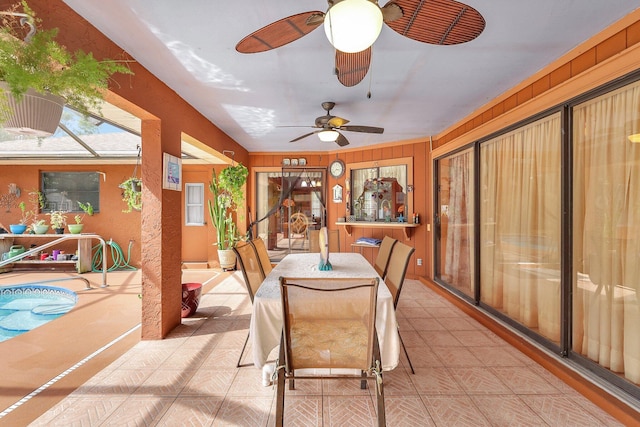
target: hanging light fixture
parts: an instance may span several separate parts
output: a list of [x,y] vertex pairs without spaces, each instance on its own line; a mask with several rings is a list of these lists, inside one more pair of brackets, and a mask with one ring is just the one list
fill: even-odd
[[335,49],[347,53],[353,53],[360,52],[370,47],[375,41],[380,34],[383,22],[382,12],[377,3],[369,0],[343,0],[330,8],[325,15],[324,24],[325,32],[328,39]]
[[337,131],[333,130],[325,130],[318,133],[318,135],[319,139],[323,142],[335,142],[340,134]]

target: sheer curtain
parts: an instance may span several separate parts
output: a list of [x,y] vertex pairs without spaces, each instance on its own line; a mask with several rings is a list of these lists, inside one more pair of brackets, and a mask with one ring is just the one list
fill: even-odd
[[637,330],[640,320],[638,291],[640,283],[640,143],[632,143],[628,136],[640,133],[640,83],[633,84],[584,103],[573,109],[574,175],[574,236],[573,309],[573,350],[636,383],[640,383],[640,335]]
[[449,197],[447,217],[440,220],[446,222],[444,271],[442,273],[450,284],[472,296],[474,287],[472,275],[473,269],[473,253],[471,249],[474,245],[473,238],[473,210],[474,206],[473,187],[473,150],[469,150],[453,156],[449,159]]
[[557,342],[560,336],[560,261],[561,175],[560,171],[561,153],[561,114],[557,113],[482,144],[480,165],[481,253],[481,300],[526,326]]

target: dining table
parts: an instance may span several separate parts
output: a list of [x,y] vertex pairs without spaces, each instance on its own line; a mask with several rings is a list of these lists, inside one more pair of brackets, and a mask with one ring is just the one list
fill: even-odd
[[283,315],[279,277],[298,278],[379,278],[375,323],[380,347],[383,370],[392,370],[399,364],[400,341],[392,295],[371,264],[360,253],[331,253],[328,259],[333,268],[327,271],[319,269],[320,257],[319,253],[293,253],[286,256],[278,263],[266,277],[254,297],[249,333],[252,343],[254,366],[261,368],[265,367],[269,355],[280,343],[283,325]]

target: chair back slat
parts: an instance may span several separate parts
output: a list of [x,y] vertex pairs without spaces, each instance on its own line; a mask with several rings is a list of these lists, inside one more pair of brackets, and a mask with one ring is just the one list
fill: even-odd
[[280,278],[280,282],[284,323],[283,328],[286,372],[291,372],[297,369],[340,368],[366,370],[371,369],[373,357],[378,278],[334,278],[330,279],[304,278]]
[[312,253],[319,253],[320,251],[320,247],[319,238],[320,230],[310,230],[309,233],[309,252]]
[[328,230],[329,248],[329,252],[332,253],[336,253],[340,252],[340,234],[338,229],[330,229],[332,230]]
[[240,242],[232,249],[235,251],[245,282],[252,304],[256,293],[265,278],[265,275],[262,269],[258,255],[253,245],[247,242]]
[[388,266],[389,261],[392,250],[397,241],[397,240],[389,236],[384,236],[379,248],[377,257],[374,264],[374,268],[380,277],[384,279]]
[[384,278],[385,283],[392,295],[394,303],[394,307],[396,307],[398,302],[401,290],[411,256],[416,249],[401,242],[397,242],[393,247],[389,260],[386,274]]
[[251,244],[253,244],[256,251],[265,277],[270,273],[273,267],[271,263],[267,249],[263,239],[257,238],[253,240],[252,239]]
[[[335,229],[336,230],[328,230],[329,252],[332,253],[336,253],[340,252],[340,237],[339,230]],[[319,240],[320,230],[309,230],[309,252],[314,253],[320,253],[320,242]]]

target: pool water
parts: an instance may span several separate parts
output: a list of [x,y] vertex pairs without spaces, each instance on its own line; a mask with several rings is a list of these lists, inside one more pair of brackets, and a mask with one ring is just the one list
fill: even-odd
[[20,286],[14,286],[0,287],[0,342],[4,341],[38,327],[65,314],[73,308],[77,302],[77,293],[64,288],[38,285],[24,285]]

